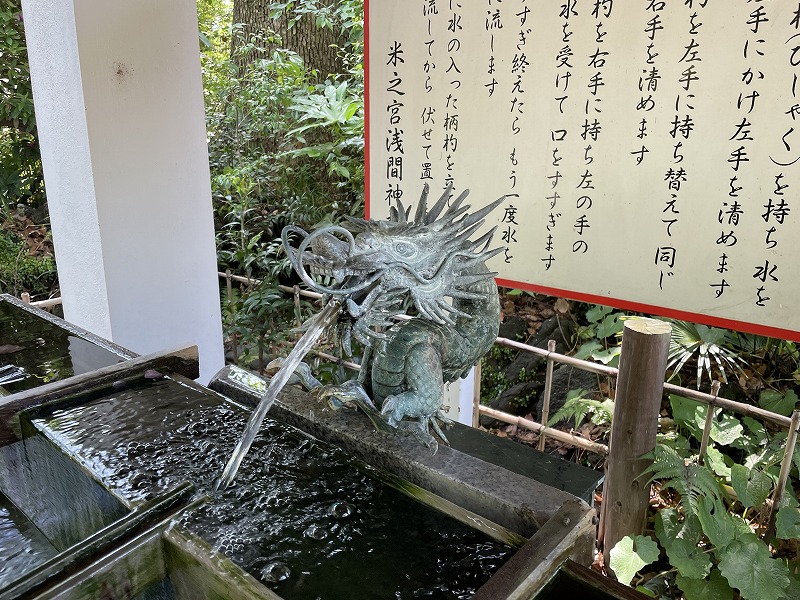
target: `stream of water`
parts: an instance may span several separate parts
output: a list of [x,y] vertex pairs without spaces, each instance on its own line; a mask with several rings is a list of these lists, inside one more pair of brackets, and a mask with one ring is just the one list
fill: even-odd
[[332,298],[315,317],[304,334],[286,358],[282,367],[272,378],[262,398],[252,414],[241,438],[226,465],[219,480],[215,485],[216,489],[224,490],[233,482],[240,465],[256,436],[268,411],[296,368],[321,336],[327,326],[335,320],[339,312],[340,302]]

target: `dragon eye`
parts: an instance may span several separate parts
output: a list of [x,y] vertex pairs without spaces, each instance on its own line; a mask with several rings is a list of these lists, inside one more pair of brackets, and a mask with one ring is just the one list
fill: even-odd
[[415,253],[413,245],[403,242],[397,242],[394,247],[395,252],[399,255],[405,257],[410,257]]

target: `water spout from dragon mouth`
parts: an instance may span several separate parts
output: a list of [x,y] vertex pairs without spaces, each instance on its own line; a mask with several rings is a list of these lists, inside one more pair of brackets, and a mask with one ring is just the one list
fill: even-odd
[[253,442],[261,426],[266,415],[280,392],[285,386],[291,376],[306,354],[310,351],[329,325],[335,321],[341,309],[341,303],[335,299],[328,303],[318,315],[314,318],[305,332],[284,361],[283,365],[271,380],[258,405],[253,412],[247,424],[242,437],[234,450],[219,479],[215,484],[215,490],[224,490],[232,483],[243,459]]

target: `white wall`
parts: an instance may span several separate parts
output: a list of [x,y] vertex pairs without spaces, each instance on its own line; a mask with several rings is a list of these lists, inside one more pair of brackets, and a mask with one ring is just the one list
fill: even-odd
[[67,320],[141,354],[192,343],[200,346],[201,380],[206,380],[223,365],[222,337],[195,3],[187,0],[77,0],[53,3],[47,0],[23,0],[23,8],[37,118],[58,269]]

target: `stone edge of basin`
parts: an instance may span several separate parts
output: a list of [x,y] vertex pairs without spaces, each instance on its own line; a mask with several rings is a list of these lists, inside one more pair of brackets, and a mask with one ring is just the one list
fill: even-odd
[[[435,454],[411,437],[377,432],[364,414],[351,410],[331,410],[325,402],[295,388],[287,387],[279,396],[268,416],[292,425],[318,438],[340,447],[352,456],[368,464],[385,470],[528,538],[532,536],[566,504],[579,506],[586,514],[593,511],[585,502],[570,494],[441,444]],[[230,377],[233,367],[224,367],[209,383],[210,388],[236,401],[252,406],[260,400],[257,388],[242,384],[241,377]]]
[[49,312],[25,303],[11,294],[0,294],[0,301],[4,301],[49,322],[75,336],[83,339],[107,350],[125,360],[135,358],[140,355],[82,328],[75,325]]

